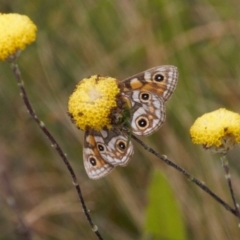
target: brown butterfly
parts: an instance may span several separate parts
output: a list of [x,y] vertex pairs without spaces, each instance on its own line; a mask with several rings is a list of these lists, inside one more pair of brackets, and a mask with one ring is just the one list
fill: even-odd
[[[130,114],[129,120],[130,132],[136,135],[146,136],[151,134],[157,130],[164,122],[166,117],[165,110],[165,103],[175,90],[178,78],[178,72],[175,66],[166,65],[155,67],[121,81],[122,89],[120,95],[127,99],[130,104],[129,110]],[[105,128],[100,131],[89,129],[85,132],[83,153],[84,165],[88,176],[92,179],[97,179],[105,176],[117,166],[126,166],[134,152],[132,143],[130,139],[129,134],[123,131],[117,125],[110,129]]]

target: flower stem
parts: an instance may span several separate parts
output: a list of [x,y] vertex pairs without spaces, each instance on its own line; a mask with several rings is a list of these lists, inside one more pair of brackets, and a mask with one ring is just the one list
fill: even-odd
[[194,177],[184,169],[182,168],[178,165],[167,158],[167,156],[163,155],[160,154],[147,145],[134,135],[132,135],[132,138],[137,142],[144,148],[151,153],[161,160],[163,161],[168,165],[174,168],[181,173],[200,188],[218,202],[229,211],[233,214],[238,217],[238,214],[236,210],[231,207],[213,192],[203,183]]
[[240,215],[238,202],[237,204],[233,189],[231,178],[231,174],[230,174],[228,161],[225,154],[221,156],[222,164],[223,167],[225,172],[225,177],[228,183],[228,185],[230,192],[234,207],[236,212],[239,219],[240,221]]
[[71,176],[73,184],[76,190],[84,213],[92,229],[98,238],[98,239],[102,240],[103,239],[97,227],[93,222],[90,215],[85,203],[80,186],[77,179],[76,175],[70,163],[62,149],[58,143],[53,136],[46,127],[44,123],[39,119],[34,110],[27,95],[18,65],[16,62],[12,61],[11,63],[11,67],[15,76],[20,90],[20,94],[27,109],[29,113],[33,119],[38,125],[44,134],[49,140],[51,142],[51,146],[56,150],[58,154],[61,158]]

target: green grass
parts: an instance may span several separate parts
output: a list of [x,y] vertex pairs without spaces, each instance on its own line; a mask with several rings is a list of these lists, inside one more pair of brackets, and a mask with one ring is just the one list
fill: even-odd
[[[189,129],[196,118],[202,114],[223,107],[239,113],[240,91],[240,71],[239,64],[240,54],[239,3],[233,0],[177,1],[170,0],[134,1],[73,1],[8,1],[0,2],[0,12],[15,12],[28,15],[38,27],[37,41],[26,49],[19,58],[19,64],[27,91],[37,113],[59,142],[71,161],[78,176],[88,208],[104,239],[109,240],[155,239],[164,240],[198,239],[215,240],[238,239],[240,235],[237,219],[180,174],[158,160],[135,143],[135,153],[129,165],[125,168],[118,168],[103,180],[93,181],[88,178],[83,167],[82,156],[83,133],[75,128],[66,113],[68,97],[79,80],[93,74],[109,75],[120,80],[157,65],[172,64],[179,68],[179,82],[176,90],[167,104],[167,120],[158,132],[147,138],[142,138],[145,142],[158,151],[166,155],[199,179],[203,181],[221,197],[231,205],[231,200],[219,157],[210,153],[191,143]],[[0,126],[0,168],[6,173],[22,215],[29,225],[36,239],[53,240],[70,239],[96,239],[82,212],[68,173],[58,156],[27,113],[20,97],[18,88],[8,63],[2,62],[0,68],[0,101],[1,105]],[[0,239],[15,239],[16,217],[13,211],[6,202],[8,195],[5,182],[0,180]],[[240,202],[239,146],[229,153],[230,167],[237,198]],[[159,231],[164,224],[168,224],[157,238],[151,238],[149,231],[156,228],[159,223]],[[159,222],[150,223],[154,218],[151,213],[155,207],[159,214]],[[149,205],[161,197],[156,205]],[[154,189],[159,189],[154,200]],[[155,172],[159,173],[161,177],[155,177]],[[172,235],[179,231],[179,236]]]

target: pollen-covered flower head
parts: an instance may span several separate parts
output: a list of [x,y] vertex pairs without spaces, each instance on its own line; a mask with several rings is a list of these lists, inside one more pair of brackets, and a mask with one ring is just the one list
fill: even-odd
[[110,115],[112,110],[117,107],[117,103],[116,99],[117,95],[120,91],[116,79],[109,77],[103,77],[95,75],[88,78],[81,80],[72,94],[69,99],[68,106],[68,111],[74,122],[79,129],[84,130],[89,127],[98,131],[104,127],[111,128],[111,120]]
[[0,60],[2,61],[7,59],[19,51],[25,49],[26,45],[32,43],[36,38],[36,34],[37,28],[31,20],[26,16],[14,13],[6,14],[4,14],[0,13]]
[[205,114],[197,119],[194,123],[190,129],[190,133],[193,143],[198,144],[202,144],[205,148],[210,149],[216,152],[225,153],[231,149],[234,145],[240,143],[240,115],[236,113],[227,110],[222,108],[215,111]]

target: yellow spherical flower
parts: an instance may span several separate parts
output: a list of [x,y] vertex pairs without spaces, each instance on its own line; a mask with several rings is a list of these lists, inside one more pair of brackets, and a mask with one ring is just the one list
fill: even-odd
[[31,20],[26,16],[14,13],[6,14],[4,14],[0,13],[0,60],[2,61],[12,56],[19,51],[25,49],[26,45],[32,43],[36,38],[36,34],[37,28]]
[[117,83],[116,79],[109,77],[103,77],[95,75],[84,79],[77,85],[75,90],[72,94],[69,99],[68,105],[68,109],[69,113],[77,127],[84,131],[88,127],[94,129],[98,131],[104,127],[111,128],[111,123],[110,114],[112,110],[117,106],[116,97],[120,90]]
[[236,144],[240,143],[240,115],[236,113],[227,110],[223,108],[206,114],[205,114],[197,119],[194,123],[190,129],[190,134],[192,138],[193,143],[198,144],[202,144],[205,148],[210,149],[216,152],[226,153],[228,151]]

